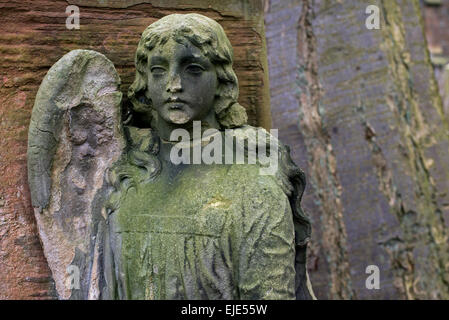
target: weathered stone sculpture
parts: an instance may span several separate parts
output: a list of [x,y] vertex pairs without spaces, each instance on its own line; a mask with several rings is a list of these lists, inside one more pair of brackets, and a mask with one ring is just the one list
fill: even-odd
[[[95,51],[75,50],[62,57],[49,71],[38,92],[30,124],[28,157],[29,181],[35,213],[43,246],[61,298],[90,299],[309,299],[313,297],[305,266],[306,248],[310,235],[310,223],[299,205],[305,185],[304,174],[291,161],[288,149],[266,132],[246,125],[246,110],[237,103],[238,83],[232,67],[232,48],[221,26],[213,20],[198,14],[167,15],[144,30],[136,53],[136,78],[128,93],[133,106],[131,116],[122,123],[120,81],[111,61]],[[267,165],[255,158],[253,152],[268,154],[277,160],[271,171],[263,173]],[[80,287],[74,286],[68,271],[79,270]]]

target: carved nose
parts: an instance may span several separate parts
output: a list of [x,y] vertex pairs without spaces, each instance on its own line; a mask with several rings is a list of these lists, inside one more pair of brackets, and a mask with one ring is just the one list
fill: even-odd
[[171,92],[172,93],[176,92],[180,92],[182,89],[180,76],[179,75],[175,75],[171,77],[167,86],[167,92]]

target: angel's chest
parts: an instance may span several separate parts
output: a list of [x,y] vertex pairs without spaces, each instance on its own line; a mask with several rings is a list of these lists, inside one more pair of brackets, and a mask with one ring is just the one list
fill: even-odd
[[174,179],[163,172],[160,177],[154,181],[130,190],[124,198],[114,218],[117,233],[139,233],[183,235],[193,235],[211,237],[220,237],[226,220],[236,206],[237,199],[230,198],[217,182],[217,173],[207,175],[188,172],[178,176]]

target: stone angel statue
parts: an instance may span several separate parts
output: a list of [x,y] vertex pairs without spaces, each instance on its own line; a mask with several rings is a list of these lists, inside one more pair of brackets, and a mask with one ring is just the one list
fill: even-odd
[[[245,109],[238,103],[238,81],[232,67],[233,51],[222,27],[214,20],[198,14],[171,14],[150,25],[143,33],[135,55],[136,75],[127,95],[133,107],[128,117],[122,117],[120,79],[112,63],[103,54],[88,50],[74,50],[62,57],[48,72],[37,93],[29,130],[28,155],[28,178],[40,237],[60,299],[314,299],[306,269],[306,249],[310,236],[310,223],[300,204],[305,185],[304,173],[291,161],[288,148],[264,130],[266,137],[256,142],[255,128],[248,125]],[[217,144],[230,134],[246,160],[254,150],[275,155],[278,162],[271,174],[261,174],[262,161],[239,162],[223,150],[229,150],[229,143]],[[213,161],[198,158],[208,147]]]

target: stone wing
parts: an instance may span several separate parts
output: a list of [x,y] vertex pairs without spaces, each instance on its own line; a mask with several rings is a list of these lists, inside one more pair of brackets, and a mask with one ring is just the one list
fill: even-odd
[[105,223],[106,215],[103,206],[108,193],[108,186],[105,179],[105,173],[120,156],[125,146],[121,121],[121,104],[120,79],[111,61],[98,52],[87,50],[74,50],[65,55],[53,65],[42,82],[36,97],[29,128],[28,147],[28,177],[34,211],[44,252],[52,272],[58,294],[61,299],[97,299],[100,293],[98,286],[101,273],[98,262],[98,257],[101,253],[101,233],[98,229]]

